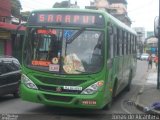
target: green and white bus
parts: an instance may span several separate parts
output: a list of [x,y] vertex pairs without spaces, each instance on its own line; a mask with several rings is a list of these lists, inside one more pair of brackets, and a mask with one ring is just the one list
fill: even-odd
[[62,9],[36,10],[31,13],[28,20],[23,48],[22,67],[22,75],[20,89],[20,95],[23,100],[54,106],[81,108],[101,109],[106,106],[110,106],[114,97],[124,89],[130,90],[131,81],[135,74],[136,66],[136,32],[106,12],[105,11],[81,9],[66,9],[60,8]]

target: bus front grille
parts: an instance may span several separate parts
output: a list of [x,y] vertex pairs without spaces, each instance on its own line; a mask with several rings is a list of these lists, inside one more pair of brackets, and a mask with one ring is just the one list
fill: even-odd
[[48,86],[41,85],[37,85],[38,89],[42,91],[54,93],[58,93],[69,94],[80,94],[81,92],[82,91],[76,90],[67,90],[62,88],[62,87]]
[[47,100],[52,101],[66,102],[70,102],[73,98],[73,97],[66,96],[62,96],[52,95],[44,94],[44,96]]
[[77,86],[87,81],[85,80],[78,80],[64,79],[52,78],[39,76],[35,76],[36,79],[43,83],[51,85],[51,84],[54,85],[70,86]]

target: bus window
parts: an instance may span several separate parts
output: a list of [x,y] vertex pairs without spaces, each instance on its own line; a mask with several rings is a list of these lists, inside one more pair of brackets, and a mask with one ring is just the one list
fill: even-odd
[[123,54],[122,50],[123,48],[122,49],[123,45],[122,47],[123,43],[122,38],[123,37],[122,34],[122,30],[119,30],[119,38],[118,36],[119,40],[119,55],[122,56]]
[[125,43],[125,31],[122,31],[122,55],[126,55],[124,53],[125,49],[124,51]]
[[117,42],[116,43],[117,47],[117,51],[116,52],[118,57],[119,55],[120,51],[119,53],[120,49],[119,43],[120,45],[119,41],[120,43],[119,38],[119,29],[117,27]]
[[133,54],[134,50],[134,42],[133,35],[131,35],[131,54]]
[[114,56],[114,33],[113,26],[109,24],[108,29],[108,36],[109,36],[108,40],[109,38],[108,43],[108,48],[109,58],[113,58]]
[[117,56],[117,28],[115,27],[113,27],[114,40],[113,45],[115,46],[113,48],[114,52],[114,56]]
[[125,30],[124,32],[124,40],[123,38],[124,42],[123,40],[124,51],[124,55],[126,55],[126,51],[127,41],[127,35],[125,34],[127,34]]
[[130,34],[130,54],[132,54],[132,34]]
[[135,51],[137,54],[137,39],[135,35]]
[[128,32],[128,54],[132,53],[130,51],[130,34]]
[[60,41],[58,41],[58,39],[56,35],[52,35],[51,38],[49,46],[49,60],[53,60],[51,59],[55,57],[59,58],[61,56],[58,56],[58,52],[61,51]]
[[[103,34],[101,32],[97,31],[84,31],[76,38],[71,42],[67,42],[66,45],[66,49],[65,47],[66,55],[64,56],[67,56],[71,54],[75,54],[82,63],[85,69],[85,72],[94,72],[99,71],[102,66],[102,50]],[[63,66],[67,66],[67,64]],[[68,73],[70,73],[69,71]],[[83,51],[85,52],[82,52]]]
[[[27,41],[25,42],[31,47],[25,47],[23,51],[27,51],[27,55],[23,57],[26,59],[25,63],[29,66],[33,68],[41,70],[41,71],[56,72],[64,74],[74,74],[98,72],[102,67],[103,65],[103,53],[102,55],[103,49],[104,34],[102,31],[98,31],[84,30],[80,32],[79,33],[80,28],[79,30],[73,29],[69,30],[59,29],[48,29],[41,31],[34,29],[36,30],[29,30],[28,33],[30,34]],[[71,34],[69,34],[65,32],[67,31],[71,31]],[[30,33],[29,31],[31,31],[31,35]]]
[[128,31],[126,34],[126,53],[128,56]]

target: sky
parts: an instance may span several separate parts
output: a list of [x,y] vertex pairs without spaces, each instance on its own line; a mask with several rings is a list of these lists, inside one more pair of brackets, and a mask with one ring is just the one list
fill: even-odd
[[[146,31],[153,31],[154,29],[154,21],[155,17],[159,15],[159,0],[127,0],[128,3],[127,8],[129,18],[131,19],[132,23],[131,27],[144,27]],[[21,11],[29,11],[37,9],[41,9],[52,8],[55,2],[60,2],[64,0],[19,0],[21,3],[23,10]],[[83,7],[86,6],[90,4],[90,1],[94,1],[92,0],[76,0],[78,4],[81,8],[85,8]],[[70,0],[72,4],[75,0]]]

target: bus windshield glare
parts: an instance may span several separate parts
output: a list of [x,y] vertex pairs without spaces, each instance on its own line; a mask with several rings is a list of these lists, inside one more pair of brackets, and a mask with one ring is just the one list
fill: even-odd
[[48,72],[60,74],[87,74],[99,72],[102,68],[103,64],[103,53],[102,55],[103,50],[103,46],[104,34],[102,31],[92,30],[88,30],[84,28],[80,29],[64,29],[38,28],[29,28],[28,30],[28,34],[27,39],[25,45],[26,46],[24,50],[24,64],[28,67],[32,69]]

